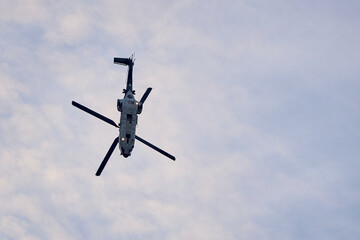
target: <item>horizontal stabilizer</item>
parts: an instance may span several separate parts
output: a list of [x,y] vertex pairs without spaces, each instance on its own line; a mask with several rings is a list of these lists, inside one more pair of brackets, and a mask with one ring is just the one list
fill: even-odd
[[129,58],[114,58],[114,63],[117,64],[130,66],[131,64],[131,66],[135,64],[134,63],[133,59]]

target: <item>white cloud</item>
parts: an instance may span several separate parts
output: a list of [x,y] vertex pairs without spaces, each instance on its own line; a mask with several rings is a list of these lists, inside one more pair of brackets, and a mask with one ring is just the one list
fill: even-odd
[[42,0],[35,0],[23,1],[19,0],[19,1],[3,2],[1,3],[2,7],[0,16],[2,21],[17,22],[23,24],[34,23],[38,23],[46,19],[48,16],[47,12],[48,10]]
[[[33,1],[29,4],[18,2],[4,4],[2,17],[0,91],[0,161],[3,170],[0,180],[0,236],[6,238],[41,239],[116,239],[120,238],[147,239],[183,239],[187,238],[222,239],[263,239],[284,238],[335,239],[359,236],[357,210],[359,202],[356,186],[358,118],[358,48],[352,47],[358,38],[356,17],[349,8],[332,3],[319,13],[320,6],[309,7],[308,3],[295,4],[279,1],[270,5],[261,1],[221,4],[216,2],[196,3],[189,1],[144,3],[119,1],[55,3]],[[139,121],[138,134],[176,156],[174,163],[137,141],[132,157],[124,160],[116,149],[101,177],[93,176],[116,134],[116,129],[71,106],[71,100],[75,100],[117,121],[116,99],[122,96],[121,91],[125,84],[126,68],[111,64],[114,56],[126,57],[134,51],[137,55],[134,81],[139,99],[149,85],[153,88]],[[335,235],[327,230],[336,226]]]
[[51,27],[46,34],[45,38],[51,42],[60,43],[73,44],[85,39],[89,34],[91,24],[90,19],[81,12],[76,12],[65,15],[61,15],[57,17],[56,21],[56,25]]

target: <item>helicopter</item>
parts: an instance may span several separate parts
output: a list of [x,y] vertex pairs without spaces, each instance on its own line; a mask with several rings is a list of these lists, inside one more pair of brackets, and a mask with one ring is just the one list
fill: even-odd
[[135,144],[135,140],[137,140],[174,161],[176,158],[172,155],[159,148],[135,134],[138,120],[138,114],[141,114],[143,107],[145,101],[149,95],[152,89],[151,87],[147,88],[144,94],[138,102],[135,98],[135,90],[133,90],[133,81],[132,77],[134,62],[135,62],[133,54],[130,58],[122,58],[114,57],[114,64],[118,64],[128,66],[128,71],[126,89],[123,89],[124,97],[117,100],[117,110],[121,113],[119,125],[112,120],[72,100],[72,105],[119,129],[119,136],[115,138],[111,146],[100,165],[95,175],[100,176],[115,148],[118,144],[120,151],[120,155],[126,158],[130,156]]

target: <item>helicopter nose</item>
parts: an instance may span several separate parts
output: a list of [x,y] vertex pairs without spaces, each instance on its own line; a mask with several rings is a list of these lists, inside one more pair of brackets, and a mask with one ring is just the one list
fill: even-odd
[[122,147],[121,148],[121,154],[126,158],[130,156],[130,153],[126,153],[125,149]]

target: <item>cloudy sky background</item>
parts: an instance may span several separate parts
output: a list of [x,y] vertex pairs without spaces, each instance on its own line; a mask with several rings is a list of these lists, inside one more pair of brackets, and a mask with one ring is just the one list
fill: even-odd
[[[261,0],[219,1],[11,1],[1,0],[0,7],[0,239],[299,239],[360,239],[360,147],[360,1],[265,1]],[[117,121],[116,99],[123,97],[127,68],[113,64],[113,57],[127,57],[136,53],[134,84],[139,99],[148,86],[154,87],[139,118],[137,134],[176,156],[178,161],[173,162],[137,141],[131,158],[125,159],[115,150],[100,178],[94,175],[117,133],[117,129],[73,107],[70,101],[75,100]]]

